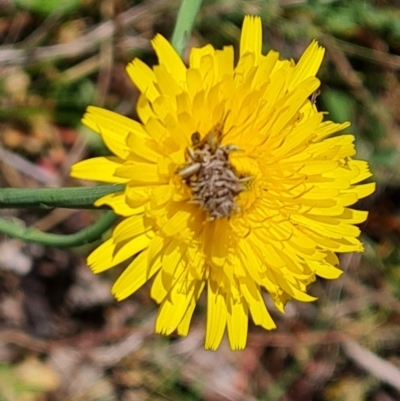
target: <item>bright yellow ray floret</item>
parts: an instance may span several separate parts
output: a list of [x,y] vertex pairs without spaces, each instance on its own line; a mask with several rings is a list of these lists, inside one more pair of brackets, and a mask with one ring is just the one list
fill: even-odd
[[293,299],[307,303],[316,299],[307,293],[307,286],[319,276],[328,279],[337,279],[341,274],[335,252],[363,251],[356,225],[366,220],[367,213],[350,209],[350,205],[373,192],[376,185],[359,183],[371,176],[367,162],[352,159],[355,153],[353,135],[332,136],[350,125],[327,122],[310,99],[321,83],[315,76],[322,62],[324,49],[313,41],[298,62],[280,60],[276,51],[262,55],[262,29],[260,17],[247,16],[244,21],[241,37],[239,59],[235,65],[233,48],[229,46],[218,51],[209,45],[191,50],[188,68],[165,38],[158,34],[152,42],[160,64],[151,68],[136,58],[126,69],[141,94],[136,107],[140,122],[91,105],[82,122],[101,136],[114,156],[89,159],[73,165],[71,176],[79,178],[125,185],[125,189],[99,199],[95,205],[108,205],[124,218],[115,229],[111,238],[98,247],[88,258],[88,264],[96,274],[135,257],[114,285],[112,291],[118,300],[126,299],[154,276],[150,295],[160,306],[155,331],[167,335],[175,332],[183,336],[188,334],[191,318],[198,300],[204,289],[207,295],[207,323],[205,345],[206,349],[217,349],[226,330],[232,350],[243,349],[247,341],[249,315],[255,324],[269,330],[276,327],[265,305],[264,295],[268,294],[279,311],[283,312],[286,301]]

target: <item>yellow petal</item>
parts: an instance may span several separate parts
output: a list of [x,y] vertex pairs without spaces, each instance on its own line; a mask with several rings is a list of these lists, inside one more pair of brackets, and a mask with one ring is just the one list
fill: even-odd
[[258,88],[262,85],[270,81],[271,79],[271,73],[279,57],[279,53],[271,50],[266,56],[262,56],[253,80],[253,87]]
[[188,281],[184,280],[177,282],[161,305],[156,321],[155,330],[158,333],[168,335],[175,331],[185,315],[190,303],[194,295],[195,287],[196,289],[195,282],[191,281]]
[[121,263],[148,247],[148,246],[151,241],[151,236],[149,232],[148,233],[141,235],[123,243],[115,244],[113,238],[106,241],[90,254],[87,260],[88,264],[94,273],[100,273]]
[[140,214],[144,212],[144,207],[139,207],[133,208],[129,206],[126,202],[126,196],[125,192],[116,192],[104,196],[96,200],[94,204],[95,206],[99,207],[103,205],[109,205],[114,211],[117,214],[124,217],[134,215]]
[[[152,103],[148,97],[146,93],[139,94],[139,98],[136,105],[136,111],[139,117],[143,124],[147,124],[148,120],[151,118],[157,118],[157,116],[152,106]],[[159,97],[155,98],[156,99]],[[155,101],[154,99],[153,102]]]
[[122,222],[118,224],[113,233],[113,238],[116,243],[125,241],[126,240],[131,239],[139,235],[143,234],[151,228],[150,224],[143,214],[139,214],[126,218]]
[[348,166],[353,170],[357,172],[356,176],[351,180],[351,184],[355,184],[368,178],[372,176],[372,174],[370,171],[369,167],[368,162],[359,160],[352,160],[348,162]]
[[283,157],[292,151],[297,152],[303,148],[297,149],[296,148],[303,144],[307,144],[309,142],[313,132],[319,125],[323,117],[322,113],[319,113],[304,121],[296,126],[285,138],[285,140],[281,146],[277,150],[274,154],[275,157]]
[[304,52],[296,66],[290,83],[287,90],[291,91],[304,81],[310,77],[314,77],[318,71],[322,62],[323,57],[325,52],[324,48],[318,45],[319,42],[313,41]]
[[163,278],[162,271],[160,271],[155,278],[151,287],[150,294],[151,298],[158,304],[162,304],[161,303],[166,297],[168,293],[169,289],[166,289],[163,283]]
[[125,183],[129,180],[116,174],[116,171],[123,166],[123,160],[112,156],[108,157],[98,157],[82,161],[75,164],[71,167],[70,175],[73,177],[88,180],[111,183]]
[[185,252],[185,250],[181,248],[178,240],[173,239],[168,245],[165,249],[162,258],[163,269],[161,273],[163,283],[164,287],[168,289],[172,287],[179,277],[176,270],[179,264],[182,260],[182,256]]
[[217,267],[223,268],[223,266],[226,262],[227,257],[228,255],[230,238],[229,237],[230,228],[229,226],[229,222],[227,218],[223,218],[215,220],[211,223],[207,224],[204,229],[204,233],[205,253],[210,256],[213,264]]
[[216,50],[215,55],[216,70],[217,78],[217,82],[221,81],[225,75],[229,76],[229,75],[233,74],[234,60],[234,52],[232,46],[224,46],[222,50]]
[[162,35],[157,34],[152,41],[152,45],[158,57],[160,65],[164,65],[171,75],[174,76],[178,83],[182,84],[185,80],[186,76],[186,67],[183,62],[181,58],[173,47]]
[[[200,71],[197,69],[192,68],[187,71],[187,80],[188,92],[190,100],[193,100],[196,94],[203,90],[202,81]],[[193,118],[197,117],[193,114]]]
[[167,178],[160,175],[159,172],[159,168],[157,165],[148,163],[132,163],[130,164],[125,164],[117,168],[116,173],[119,177],[123,177],[126,181],[130,180],[130,185],[134,185],[134,184],[142,186],[144,185],[165,184],[168,182]]
[[174,76],[167,70],[165,66],[161,65],[153,67],[156,78],[158,87],[163,96],[170,97],[172,100],[176,96],[181,93],[182,89],[176,81]]
[[250,53],[254,54],[256,63],[257,65],[260,58],[262,47],[262,29],[261,18],[257,16],[245,16],[243,24],[240,42],[240,57],[243,57],[246,53]]
[[186,210],[177,210],[175,214],[167,221],[167,223],[163,225],[161,229],[164,235],[168,236],[172,236],[184,230],[188,225],[188,220],[194,218],[193,212],[195,208],[190,207],[186,207]]
[[151,262],[160,256],[161,256],[161,252],[166,248],[171,240],[171,238],[166,238],[162,236],[158,235],[155,235],[150,244],[148,248],[148,255],[149,263],[153,263]]
[[247,342],[248,324],[248,308],[246,303],[239,299],[234,299],[230,296],[230,304],[228,308],[227,319],[227,324],[228,336],[230,344],[232,350],[241,350],[245,348]]
[[358,199],[361,199],[373,193],[376,189],[376,183],[367,183],[369,184],[356,185],[353,189],[352,187],[351,192],[353,192],[357,194]]
[[152,143],[152,141],[148,138],[143,137],[139,136],[134,133],[128,135],[127,140],[127,144],[130,148],[132,153],[144,159],[148,162],[156,163],[159,158],[160,158],[160,154],[155,149],[157,145]]
[[207,298],[207,322],[206,331],[205,348],[208,349],[213,350],[217,349],[221,342],[225,330],[227,319],[227,313],[226,300],[223,294],[218,290],[220,290],[216,284],[208,281]]
[[[191,51],[189,59],[189,64],[191,69],[200,69],[202,60],[208,56],[214,56],[215,51],[213,47],[209,44],[205,46],[200,48],[193,48]],[[201,80],[200,79],[199,84],[201,84]]]
[[298,288],[299,284],[295,285],[290,282],[294,280],[288,275],[282,276],[275,274],[275,279],[282,289],[294,299],[304,302],[312,302],[316,300],[317,298],[310,295],[303,291]]
[[276,325],[269,314],[264,301],[262,297],[260,287],[255,284],[251,279],[247,278],[248,279],[242,280],[241,291],[243,294],[249,307],[252,318],[255,324],[260,326],[268,330],[276,329]]
[[189,331],[190,323],[197,301],[199,298],[205,285],[205,281],[196,281],[194,293],[190,301],[190,303],[186,311],[184,316],[179,324],[177,328],[177,331],[178,335],[182,336],[186,336],[187,335]]
[[145,94],[149,100],[154,101],[160,94],[155,85],[156,81],[155,75],[153,71],[144,63],[140,59],[135,58],[126,68],[127,72],[133,83],[134,83],[141,93]]
[[318,276],[319,276],[326,279],[336,279],[340,277],[343,273],[343,271],[331,265],[326,263],[314,262],[309,262],[310,265]]
[[135,183],[131,186],[129,182],[125,190],[126,200],[127,204],[131,207],[134,208],[143,207],[150,199],[149,191],[145,188],[141,187],[137,187],[136,188]]
[[320,82],[317,78],[311,77],[302,82],[298,87],[296,91],[294,91],[285,97],[280,107],[276,107],[277,115],[276,119],[273,119],[270,124],[267,124],[265,130],[271,129],[275,136],[281,134],[282,136],[281,130],[288,124],[293,124],[292,121],[293,117],[297,114],[300,107],[305,101],[320,85]]
[[160,261],[149,266],[147,251],[144,251],[138,255],[135,259],[125,270],[112,287],[112,292],[117,300],[120,301],[126,298],[135,292],[149,280],[161,267]]
[[341,124],[334,123],[331,121],[324,121],[315,132],[315,140],[321,140],[326,137],[330,135],[338,132],[341,131],[350,126],[350,122],[339,123]]
[[128,135],[133,133],[136,135],[143,137],[145,133],[142,126],[137,122],[121,115],[95,106],[89,106],[81,122],[87,126],[87,127],[100,134],[108,148],[116,155],[122,159],[124,159],[130,154],[130,149],[126,142]]

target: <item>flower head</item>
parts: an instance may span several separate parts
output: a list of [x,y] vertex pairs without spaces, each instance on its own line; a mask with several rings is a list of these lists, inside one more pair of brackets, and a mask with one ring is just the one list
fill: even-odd
[[108,205],[125,218],[115,228],[111,238],[96,249],[88,258],[88,263],[96,274],[136,256],[111,289],[118,300],[125,299],[155,275],[150,295],[160,306],[155,329],[157,333],[187,335],[195,306],[204,288],[207,293],[207,322],[205,348],[217,349],[226,329],[232,349],[242,349],[246,346],[249,316],[267,331],[276,327],[265,305],[263,294],[268,293],[278,310],[283,312],[285,303],[292,298],[306,303],[316,299],[307,293],[307,286],[318,276],[333,280],[341,275],[336,252],[362,251],[357,224],[366,220],[367,212],[354,210],[347,207],[374,191],[374,183],[358,184],[370,176],[367,162],[351,159],[355,154],[353,135],[333,135],[350,125],[326,121],[310,98],[320,85],[316,76],[325,51],[315,41],[310,44],[297,64],[290,60],[280,60],[277,51],[262,55],[261,18],[248,16],[244,21],[240,44],[239,60],[235,66],[233,48],[229,46],[217,51],[211,45],[191,49],[188,68],[166,39],[159,34],[151,41],[160,62],[151,69],[137,58],[127,66],[128,74],[141,93],[137,106],[139,122],[97,107],[89,107],[82,122],[98,133],[115,156],[94,158],[74,165],[71,173],[75,177],[126,185],[124,190],[100,198],[95,205]]

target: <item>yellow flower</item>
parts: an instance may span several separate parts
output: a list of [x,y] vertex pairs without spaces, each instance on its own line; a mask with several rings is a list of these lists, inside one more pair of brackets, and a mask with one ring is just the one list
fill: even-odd
[[112,292],[118,300],[125,299],[155,275],[150,295],[160,306],[155,329],[157,333],[187,335],[193,311],[205,286],[207,294],[207,323],[205,345],[206,349],[217,349],[226,329],[232,349],[242,349],[246,346],[249,314],[255,324],[269,330],[277,327],[266,309],[263,294],[268,293],[278,310],[284,313],[284,304],[291,299],[308,302],[316,299],[306,293],[307,286],[319,276],[330,280],[341,276],[335,252],[363,251],[356,224],[365,221],[368,212],[353,210],[347,207],[374,191],[374,183],[357,184],[371,176],[367,162],[351,159],[355,154],[353,135],[331,136],[350,125],[323,121],[324,113],[318,112],[310,97],[321,84],[316,76],[325,51],[314,40],[296,65],[292,60],[281,60],[274,50],[262,55],[261,18],[248,16],[244,19],[238,63],[234,65],[234,52],[231,45],[216,51],[211,45],[191,50],[188,69],[165,38],[158,35],[151,41],[160,62],[151,69],[137,58],[127,66],[128,74],[141,93],[137,106],[139,122],[97,107],[89,107],[83,119],[84,124],[98,133],[115,156],[93,158],[74,165],[71,172],[74,177],[126,185],[125,190],[100,198],[95,205],[107,204],[124,218],[114,230],[111,238],[96,249],[88,258],[88,263],[96,274],[136,256],[113,286]]

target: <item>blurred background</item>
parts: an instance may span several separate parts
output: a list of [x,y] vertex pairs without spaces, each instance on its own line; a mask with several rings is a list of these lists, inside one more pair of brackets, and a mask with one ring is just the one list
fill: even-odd
[[[382,401],[400,401],[400,159],[400,0],[322,0],[204,0],[188,46],[201,46],[209,42],[217,47],[230,44],[237,47],[244,14],[258,14],[263,18],[265,51],[277,49],[283,58],[297,59],[311,40],[317,38],[327,51],[319,76],[322,81],[321,93],[317,100],[318,108],[329,112],[329,118],[337,122],[350,121],[357,140],[358,158],[369,160],[378,187],[377,192],[356,207],[370,211],[369,220],[362,226],[365,254],[343,254],[340,264],[345,273],[338,281],[330,282],[320,279],[309,291],[320,299],[312,304],[288,303],[285,316],[269,308],[279,328],[269,333],[251,325],[248,346],[243,352],[231,352],[225,339],[218,352],[204,352],[205,301],[199,302],[188,338],[166,338],[152,334],[156,305],[148,296],[148,285],[123,303],[114,302],[109,290],[120,268],[95,277],[87,267],[84,258],[97,244],[70,249],[48,248],[0,236],[0,401],[111,401],[155,400]],[[81,125],[80,120],[88,104],[94,104],[133,117],[137,93],[124,71],[126,64],[136,56],[151,65],[157,61],[148,41],[158,32],[170,38],[180,1],[78,0],[0,0],[0,186],[37,188],[94,184],[68,178],[70,165],[83,158],[108,153],[99,138]],[[86,210],[2,209],[0,216],[50,232],[70,234],[92,224],[103,212]]]

